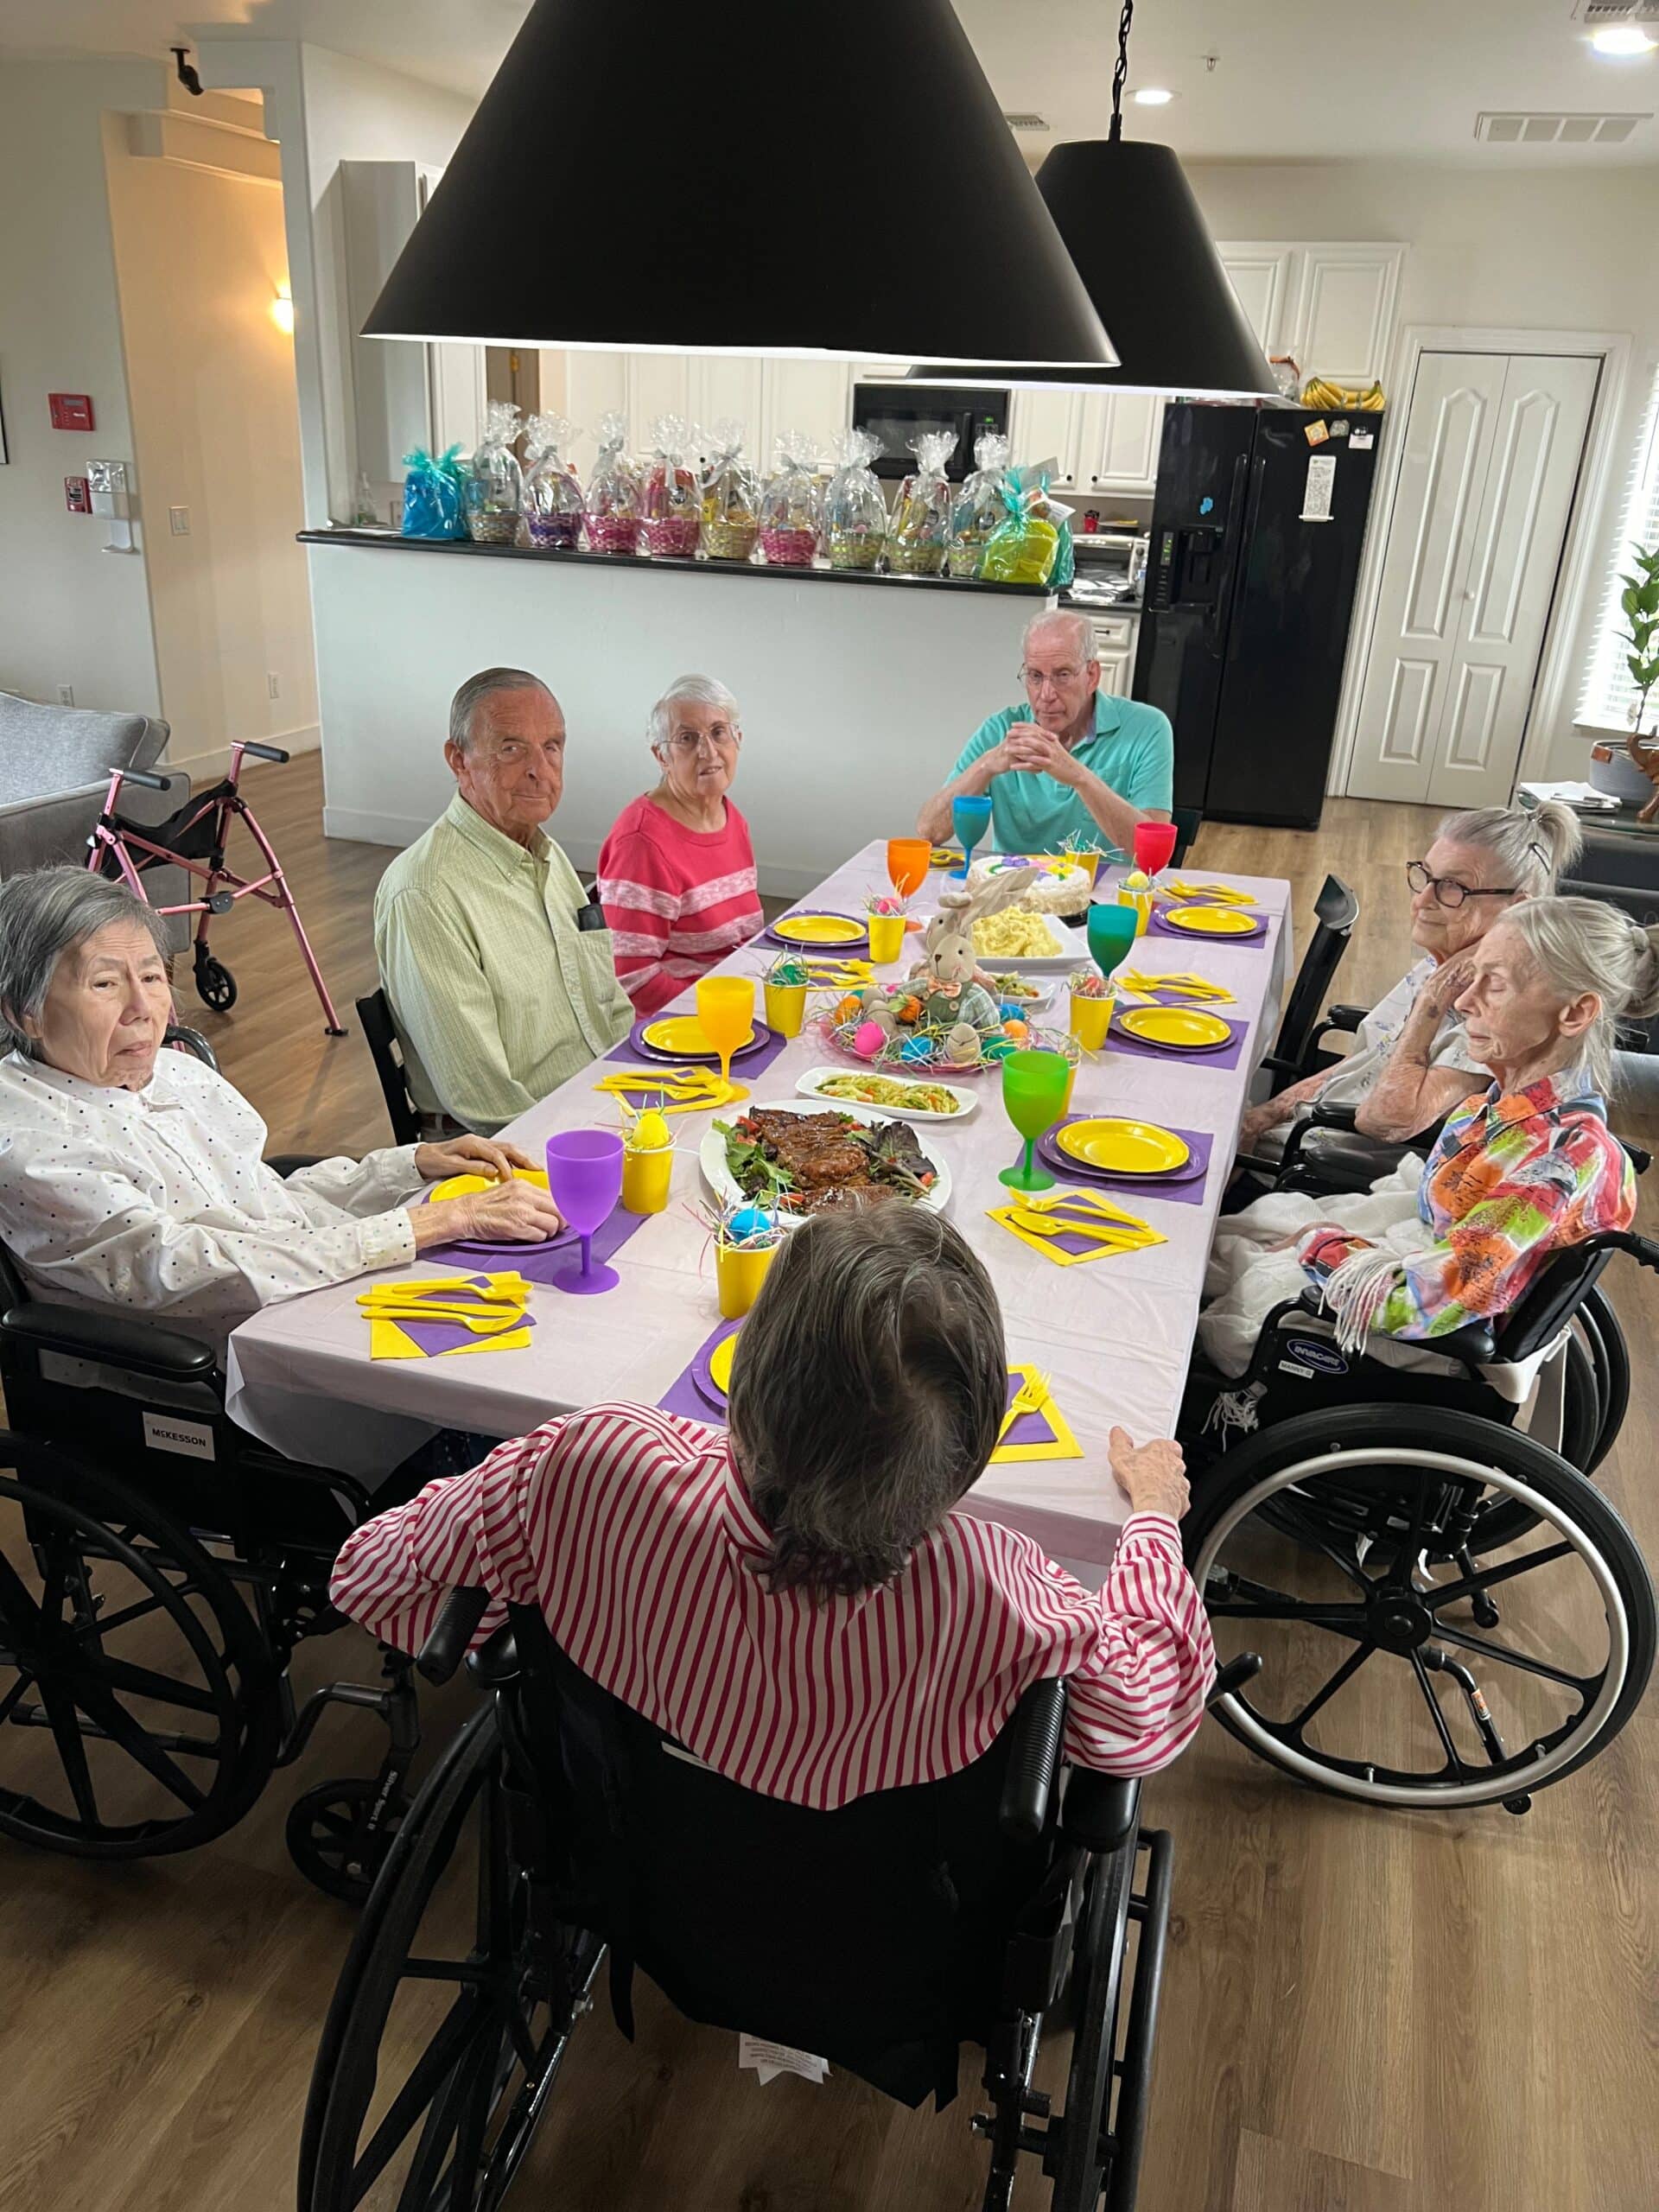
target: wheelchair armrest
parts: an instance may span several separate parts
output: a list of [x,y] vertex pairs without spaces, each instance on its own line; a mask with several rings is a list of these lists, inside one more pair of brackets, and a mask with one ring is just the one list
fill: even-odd
[[1348,1003],[1335,1003],[1327,1007],[1321,1030],[1337,1030],[1350,1033],[1357,1031],[1360,1024],[1367,1018],[1371,1009]]
[[500,1688],[518,1678],[520,1670],[515,1633],[511,1624],[505,1624],[481,1647],[467,1655],[467,1671],[480,1688],[487,1690]]
[[1138,1777],[1111,1776],[1081,1768],[1073,1768],[1069,1774],[1060,1821],[1061,1832],[1065,1839],[1103,1857],[1117,1851],[1132,1840],[1137,1827],[1141,1783]]
[[[1427,1338],[1395,1339],[1421,1350],[1450,1357],[1472,1368],[1492,1363],[1497,1357],[1493,1328],[1488,1322],[1474,1322],[1443,1335]],[[1311,1285],[1303,1293],[1299,1302],[1305,1311],[1330,1318],[1319,1286]]]
[[460,1667],[476,1630],[490,1604],[490,1593],[482,1588],[461,1588],[452,1592],[444,1603],[433,1628],[416,1659],[416,1669],[429,1681],[438,1686],[450,1680]]
[[1035,1841],[1044,1830],[1053,1787],[1059,1770],[1061,1742],[1066,1708],[1065,1681],[1052,1677],[1032,1685],[1023,1694],[1010,1725],[1014,1739],[1006,1770],[999,1816],[1001,1833],[1020,1842]]
[[299,1153],[292,1154],[276,1154],[268,1156],[264,1163],[284,1179],[299,1170],[317,1165],[326,1156]]
[[38,1350],[93,1361],[151,1377],[205,1381],[215,1376],[218,1360],[212,1346],[182,1332],[132,1322],[111,1314],[32,1300],[9,1309],[0,1319],[0,1331]]
[[1301,1158],[1305,1138],[1315,1128],[1353,1133],[1357,1130],[1357,1107],[1315,1103],[1306,1114],[1295,1117],[1276,1168],[1281,1173],[1297,1163]]

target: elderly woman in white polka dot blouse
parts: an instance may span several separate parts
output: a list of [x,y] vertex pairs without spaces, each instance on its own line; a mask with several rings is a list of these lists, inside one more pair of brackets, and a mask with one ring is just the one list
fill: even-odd
[[[220,1344],[238,1322],[270,1301],[411,1259],[423,1245],[463,1235],[536,1242],[562,1225],[545,1192],[511,1175],[531,1162],[513,1147],[472,1136],[327,1160],[283,1179],[263,1162],[266,1126],[231,1084],[192,1055],[162,1047],[172,1006],[156,915],[124,887],[64,866],[19,875],[0,885],[0,1237],[39,1294],[61,1302],[85,1300],[169,1320]],[[491,1188],[435,1209],[410,1204],[427,1181],[469,1171],[495,1178]]]

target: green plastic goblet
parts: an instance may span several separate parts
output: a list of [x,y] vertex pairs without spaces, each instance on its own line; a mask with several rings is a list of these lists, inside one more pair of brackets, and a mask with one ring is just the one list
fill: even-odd
[[1104,977],[1109,978],[1128,952],[1135,939],[1138,917],[1134,907],[1096,901],[1090,906],[1087,917],[1087,938],[1090,954]]
[[1029,1192],[1054,1187],[1055,1178],[1034,1164],[1033,1142],[1063,1116],[1071,1069],[1065,1053],[1044,1051],[1020,1051],[1007,1056],[1001,1063],[1003,1105],[1010,1121],[1024,1140],[1023,1160],[1000,1172],[999,1180],[1012,1188]]

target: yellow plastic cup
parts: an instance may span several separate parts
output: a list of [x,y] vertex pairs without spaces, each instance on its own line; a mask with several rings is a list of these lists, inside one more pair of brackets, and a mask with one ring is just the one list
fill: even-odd
[[1117,903],[1135,909],[1137,916],[1136,932],[1137,938],[1146,934],[1153,910],[1153,895],[1150,888],[1132,889],[1126,884],[1120,887],[1117,894]]
[[902,956],[906,932],[906,921],[903,914],[884,914],[870,913],[868,917],[870,960],[874,966],[895,963]]
[[749,1249],[716,1241],[715,1250],[717,1291],[720,1313],[726,1319],[738,1319],[747,1314],[753,1305],[779,1245]]
[[1062,1106],[1062,1115],[1069,1115],[1071,1109],[1078,1064],[1073,1061],[1071,1065]]
[[1071,1033],[1085,1049],[1098,1052],[1105,1046],[1115,1006],[1115,997],[1089,997],[1072,993],[1070,996],[1069,1027]]
[[1092,887],[1102,855],[1097,849],[1068,851],[1061,856],[1065,862],[1085,872]]
[[777,984],[768,982],[764,985],[765,1016],[768,1027],[782,1038],[793,1039],[799,1035],[803,1027],[807,990],[806,984]]
[[674,1152],[671,1145],[648,1149],[624,1149],[621,1204],[626,1211],[644,1217],[664,1211],[669,1198]]

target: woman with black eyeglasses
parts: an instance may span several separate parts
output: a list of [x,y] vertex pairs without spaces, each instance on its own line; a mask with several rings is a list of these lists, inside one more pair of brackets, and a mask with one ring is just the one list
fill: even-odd
[[1550,895],[1561,870],[1577,856],[1583,839],[1576,816],[1557,801],[1534,809],[1486,807],[1448,817],[1423,859],[1408,863],[1406,873],[1412,896],[1412,936],[1421,957],[1358,1027],[1352,1052],[1335,1067],[1310,1076],[1245,1114],[1238,1148],[1257,1157],[1277,1157],[1294,1121],[1315,1103],[1354,1107],[1360,1133],[1382,1142],[1402,1143],[1431,1128],[1470,1093],[1470,1073],[1483,1073],[1470,1054],[1454,1002],[1468,983],[1468,957],[1495,922],[1519,899]]

